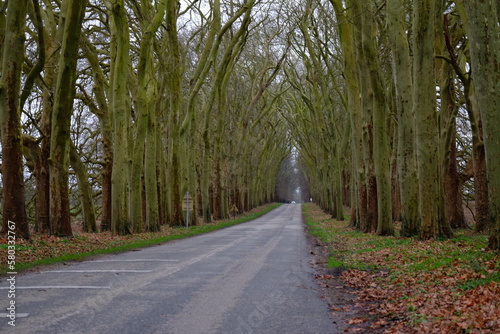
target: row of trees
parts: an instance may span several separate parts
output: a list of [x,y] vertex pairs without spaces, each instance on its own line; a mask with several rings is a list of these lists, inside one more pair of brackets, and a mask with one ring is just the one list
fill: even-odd
[[295,111],[287,116],[314,194],[324,208],[338,218],[343,219],[343,204],[351,205],[353,224],[363,231],[387,235],[394,234],[394,220],[402,221],[403,236],[418,236],[423,239],[453,236],[453,229],[466,227],[461,195],[465,183],[474,182],[467,195],[475,194],[476,231],[490,231],[489,246],[493,249],[500,249],[499,184],[500,133],[494,130],[500,121],[498,58],[500,54],[499,6],[497,1],[390,0],[369,2],[330,0],[306,0],[304,15],[296,17],[296,32],[292,55],[297,59],[284,70],[297,93],[290,101],[289,110]]
[[272,112],[280,90],[275,80],[286,51],[275,48],[288,26],[283,20],[281,6],[257,0],[222,2],[162,0],[154,1],[117,0],[11,0],[0,2],[1,99],[2,148],[3,228],[6,232],[8,220],[16,222],[18,237],[29,238],[29,219],[37,232],[61,236],[72,236],[72,214],[81,217],[85,231],[110,230],[119,234],[158,230],[161,224],[181,225],[184,219],[181,204],[185,192],[195,194],[195,221],[201,216],[205,222],[226,217],[235,205],[240,212],[274,199],[276,177],[281,161],[289,154],[291,143],[283,122]]
[[276,201],[285,202],[289,203],[294,202],[298,203],[309,202],[311,197],[310,192],[309,185],[301,167],[299,164],[299,159],[298,152],[294,149],[291,153],[281,164],[276,180]]
[[[475,198],[476,231],[490,231],[490,248],[500,248],[500,161],[500,133],[495,130],[500,118],[499,107],[499,5],[495,0],[413,0],[360,1],[322,0],[285,1],[272,0],[204,1],[68,0],[13,0],[0,2],[0,43],[1,57],[0,100],[2,132],[3,227],[9,219],[17,223],[19,235],[29,239],[28,219],[33,218],[36,231],[70,237],[72,213],[82,217],[86,231],[107,230],[123,233],[158,230],[160,224],[183,224],[182,198],[186,190],[195,195],[195,215],[206,222],[227,216],[234,205],[241,211],[277,198],[290,200],[299,187],[338,219],[344,219],[344,206],[351,206],[352,223],[361,231],[394,234],[394,220],[402,221],[403,235],[427,239],[453,236],[453,228],[464,228],[463,195]],[[308,188],[295,166],[298,162],[306,176]]]

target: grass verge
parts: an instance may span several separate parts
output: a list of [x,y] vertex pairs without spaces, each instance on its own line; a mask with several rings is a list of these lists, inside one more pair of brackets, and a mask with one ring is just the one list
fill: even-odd
[[464,230],[455,232],[457,236],[448,240],[421,241],[411,238],[385,237],[359,232],[349,227],[349,221],[335,221],[313,204],[305,204],[303,208],[304,218],[312,234],[329,244],[331,251],[329,266],[345,268],[340,277],[346,286],[354,287],[360,299],[371,305],[371,312],[378,315],[379,319],[373,326],[386,333],[434,333],[496,333],[500,327],[500,254],[487,250],[487,236]]
[[[161,244],[171,241],[211,232],[255,219],[278,207],[279,203],[272,203],[255,209],[234,219],[223,220],[212,223],[188,227],[190,228],[180,227],[176,228],[167,226],[163,226],[160,232],[152,233],[142,233],[123,236],[113,235],[109,232],[97,233],[85,233],[77,234],[71,239],[40,235],[34,235],[30,241],[17,240],[15,257],[16,261],[15,268],[17,272],[31,268],[64,262],[82,260],[91,256],[122,252]],[[0,239],[0,275],[4,275],[9,271],[13,271],[7,268],[8,250],[7,239]]]

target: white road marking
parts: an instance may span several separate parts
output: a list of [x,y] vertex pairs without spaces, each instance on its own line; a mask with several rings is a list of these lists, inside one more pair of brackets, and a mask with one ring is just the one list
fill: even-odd
[[[112,287],[108,286],[16,286],[16,289],[109,289]],[[0,290],[7,290],[10,288],[8,287],[0,287]]]
[[[21,318],[26,317],[30,314],[28,313],[16,313],[15,316],[17,318]],[[11,315],[8,313],[0,313],[0,318],[9,318]]]
[[43,271],[46,273],[150,273],[154,271],[152,270],[53,270],[49,271]]
[[86,261],[89,262],[177,262],[180,260],[161,259],[111,259],[109,260],[102,260]]

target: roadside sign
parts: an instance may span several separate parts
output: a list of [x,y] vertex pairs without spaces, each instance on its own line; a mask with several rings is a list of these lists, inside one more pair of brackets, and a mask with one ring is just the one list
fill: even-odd
[[192,211],[193,211],[193,202],[189,193],[190,192],[186,192],[186,194],[184,197],[182,205],[182,210],[186,212],[186,228],[190,227],[189,226],[189,212]]
[[190,192],[187,192],[182,202],[182,210],[185,211],[193,211],[194,207],[193,205],[193,201],[189,193]]

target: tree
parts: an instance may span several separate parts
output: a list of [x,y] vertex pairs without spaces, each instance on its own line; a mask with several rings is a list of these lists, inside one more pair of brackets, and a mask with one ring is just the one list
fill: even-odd
[[76,175],[78,184],[78,189],[80,196],[80,200],[82,208],[83,214],[83,231],[88,232],[97,232],[96,218],[92,194],[92,190],[89,181],[89,177],[86,169],[84,164],[80,159],[80,155],[77,150],[77,149],[73,143],[70,143],[69,152],[69,157],[71,165]]
[[354,28],[350,23],[352,20],[352,8],[344,9],[342,1],[336,0],[329,0],[334,8],[337,20],[340,43],[343,52],[344,68],[343,72],[346,82],[348,113],[349,111],[351,135],[350,141],[352,149],[352,182],[353,200],[350,202],[353,204],[352,221],[353,225],[360,226],[366,222],[367,216],[367,201],[365,168],[363,158],[362,117],[362,109],[360,97],[360,91],[354,45]]
[[[21,94],[21,79],[24,49],[24,31],[26,22],[27,0],[9,1],[7,5],[7,15],[4,21],[5,26],[0,27],[5,33],[2,49],[0,88],[0,120],[2,140],[2,166],[3,188],[3,215],[2,228],[3,232],[7,233],[9,221],[15,222],[16,236],[25,239],[31,239],[26,215],[24,197],[24,181],[22,155],[21,114],[20,98]],[[6,14],[0,13],[2,17]]]
[[[145,30],[141,40],[137,77],[136,130],[132,163],[132,170],[130,186],[130,219],[135,232],[143,232],[143,221],[147,222],[145,228],[149,231],[159,231],[158,212],[158,201],[156,177],[156,112],[155,108],[157,95],[156,82],[154,75],[153,45],[155,35],[165,16],[166,1],[160,1],[153,19],[148,24],[142,22]],[[143,186],[142,178],[143,174],[145,179],[146,211],[146,217],[142,217],[142,202],[141,197]],[[143,8],[144,21],[147,20],[148,9],[145,4]]]
[[111,229],[113,233],[122,234],[131,233],[131,229],[130,222],[128,218],[127,192],[128,176],[128,164],[129,154],[128,149],[130,113],[127,90],[127,86],[130,62],[129,56],[130,40],[127,15],[124,0],[111,0],[109,4],[110,6],[112,21],[111,28],[112,44],[112,54],[110,80],[111,92],[110,97],[114,128],[113,137],[113,155],[112,180],[112,216]]
[[67,237],[72,236],[69,199],[68,177],[70,134],[70,123],[75,93],[75,87],[77,71],[76,67],[78,58],[79,40],[86,5],[86,1],[70,0],[63,3],[62,11],[64,28],[61,51],[61,56],[58,65],[59,69],[54,98],[54,107],[51,119],[50,166],[50,208],[52,224],[52,233],[57,236]]
[[90,111],[98,117],[101,135],[102,147],[102,174],[101,189],[102,193],[101,198],[101,222],[100,227],[101,231],[111,231],[112,184],[113,150],[113,137],[112,114],[107,100],[109,84],[109,78],[105,76],[103,69],[100,65],[100,60],[98,56],[98,50],[84,34],[82,44],[83,53],[88,62],[92,71],[94,99],[85,94],[80,97]]
[[413,107],[412,68],[409,43],[405,31],[405,27],[404,23],[405,13],[402,0],[387,0],[387,25],[388,37],[391,47],[392,55],[391,59],[393,68],[393,77],[395,88],[395,95],[398,124],[397,131],[397,172],[400,190],[402,230],[402,235],[407,236],[413,236],[418,235],[419,226],[418,209],[418,183],[414,181],[417,179],[415,147],[415,130],[412,111]]
[[489,0],[479,1],[463,0],[465,6],[470,28],[470,36],[471,64],[478,102],[483,124],[488,183],[490,227],[489,247],[496,250],[500,249],[500,151],[500,134],[498,130],[500,123],[500,72],[498,65],[500,58],[500,34],[498,10],[500,9],[496,1]]
[[436,4],[434,0],[417,0],[415,4],[413,15],[413,47],[414,51],[413,68],[413,112],[416,124],[416,145],[417,167],[419,187],[419,214],[421,222],[419,237],[424,240],[450,236],[450,231],[445,228],[444,207],[444,199],[442,191],[442,163],[439,146],[441,143],[436,105],[435,74],[434,62],[435,54],[434,49]]
[[[371,151],[364,155],[368,157],[367,165],[371,165],[373,159],[373,166],[376,183],[377,224],[373,224],[378,235],[392,235],[394,231],[392,220],[390,165],[390,148],[388,136],[387,122],[388,108],[384,90],[382,86],[384,80],[378,55],[374,48],[376,39],[373,32],[375,31],[374,17],[367,15],[375,11],[373,6],[371,11],[367,10],[362,10],[359,2],[354,1],[353,6],[355,14],[359,19],[360,26],[357,44],[358,48],[357,56],[359,79],[362,89],[362,99],[366,116],[365,136],[369,138],[365,141],[365,150]],[[373,158],[368,156],[373,153]]]

